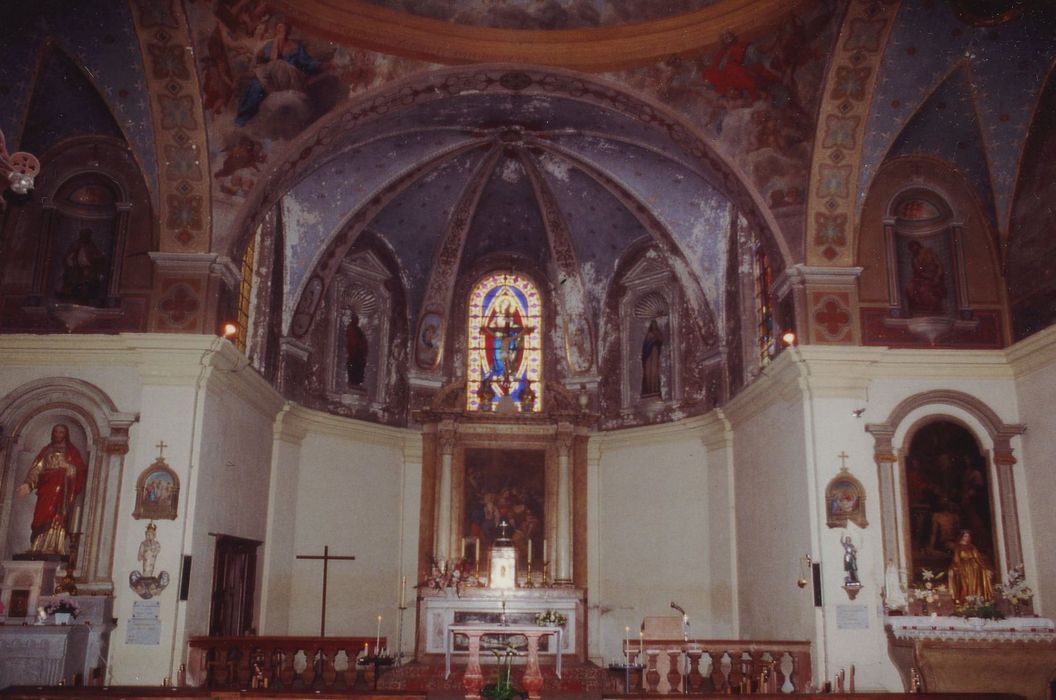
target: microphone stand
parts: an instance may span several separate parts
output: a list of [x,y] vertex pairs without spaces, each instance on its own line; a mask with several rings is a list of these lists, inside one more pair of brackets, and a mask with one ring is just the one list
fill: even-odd
[[690,661],[688,652],[689,634],[689,628],[690,624],[688,616],[682,607],[672,601],[670,606],[682,614],[682,624],[684,648],[682,654],[683,661],[682,678],[682,682],[683,686],[682,690],[683,694],[688,694],[690,690],[689,683]]

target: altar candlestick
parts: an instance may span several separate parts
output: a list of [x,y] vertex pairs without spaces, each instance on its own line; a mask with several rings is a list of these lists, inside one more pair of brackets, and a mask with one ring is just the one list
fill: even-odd
[[406,576],[402,576],[401,581],[400,606],[400,608],[406,608],[406,583],[407,581]]
[[377,615],[377,628],[375,649],[377,654],[380,649],[380,634],[382,618],[382,615]]

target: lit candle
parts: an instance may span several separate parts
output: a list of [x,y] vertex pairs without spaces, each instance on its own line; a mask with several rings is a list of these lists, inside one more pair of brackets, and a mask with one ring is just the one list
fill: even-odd
[[528,540],[527,558],[529,565],[533,559],[533,544],[531,539]]
[[364,659],[365,658],[369,656],[369,644],[368,642],[364,642],[363,655]]
[[639,635],[639,653],[641,656],[644,652],[644,632],[640,630]]
[[402,576],[401,581],[400,604],[400,608],[406,608],[406,585],[407,581],[406,576]]
[[624,648],[625,652],[628,656],[630,654],[629,637],[629,626],[625,626],[625,636],[624,643],[625,641]]
[[377,620],[377,628],[375,650],[376,655],[380,649],[380,634],[382,618],[382,615],[378,615]]

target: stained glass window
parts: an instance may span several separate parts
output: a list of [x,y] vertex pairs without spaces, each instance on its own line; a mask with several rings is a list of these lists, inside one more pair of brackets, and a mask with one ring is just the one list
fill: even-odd
[[542,313],[540,296],[534,284],[522,275],[514,273],[493,273],[482,280],[473,288],[469,299],[467,348],[467,409],[473,411],[492,411],[508,395],[521,412],[541,412],[543,396],[542,375]]

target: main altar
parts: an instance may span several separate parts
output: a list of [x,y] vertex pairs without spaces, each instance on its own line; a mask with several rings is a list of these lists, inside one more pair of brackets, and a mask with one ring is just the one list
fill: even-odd
[[[420,653],[445,654],[450,640],[452,654],[457,659],[469,654],[468,641],[463,635],[456,635],[452,641],[447,638],[449,629],[453,626],[473,624],[514,625],[536,625],[536,618],[547,611],[559,612],[567,621],[560,625],[562,653],[583,661],[586,655],[584,642],[585,614],[583,591],[572,588],[524,588],[509,590],[497,590],[485,588],[466,588],[459,594],[453,589],[426,592],[422,594],[418,633]],[[540,640],[539,652],[544,658],[555,656],[558,637]],[[483,644],[503,647],[507,640],[489,637]]]
[[[546,382],[538,389],[542,402],[514,404],[509,396],[469,411],[465,383],[450,384],[438,393],[429,409],[418,414],[423,427],[423,462],[416,656],[451,653],[458,664],[468,659],[471,641],[461,633],[448,640],[450,628],[468,625],[534,626],[544,613],[560,620],[561,633],[537,637],[539,658],[548,665],[560,646],[563,654],[586,660],[586,481],[588,432],[593,416],[578,396],[562,386]],[[488,635],[481,642],[483,648],[505,648],[508,642],[524,653],[529,643],[523,635]]]

